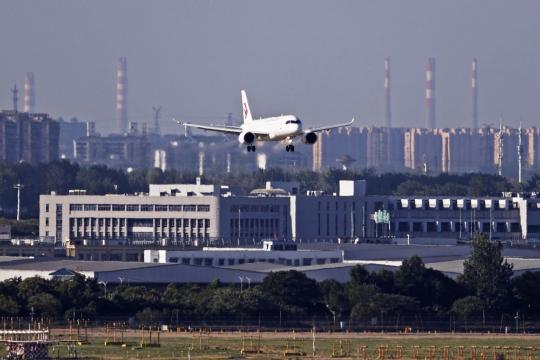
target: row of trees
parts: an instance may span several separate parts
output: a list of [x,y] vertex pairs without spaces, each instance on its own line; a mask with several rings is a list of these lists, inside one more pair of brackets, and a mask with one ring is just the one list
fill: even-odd
[[531,319],[540,316],[540,273],[527,272],[512,279],[513,267],[503,260],[500,245],[492,243],[480,235],[475,239],[473,253],[464,263],[464,273],[456,280],[425,266],[421,259],[415,256],[407,260],[394,272],[386,270],[371,273],[361,266],[355,266],[350,273],[350,281],[344,284],[329,280],[318,283],[298,271],[291,271],[270,273],[261,284],[246,286],[225,285],[215,282],[207,285],[193,284],[173,284],[163,287],[123,284],[107,289],[93,280],[78,276],[69,281],[45,280],[40,278],[12,279],[0,283],[0,316],[29,315],[57,318],[87,318],[134,317],[141,322],[182,323],[203,319],[208,322],[226,321],[230,323],[268,321],[299,319],[309,322],[314,320],[345,321],[356,326],[368,324],[375,318],[398,324],[399,319],[423,318],[444,321],[451,315],[461,322],[480,318],[497,323],[505,313],[510,320],[517,311]]
[[[280,169],[270,169],[249,174],[223,174],[206,176],[203,180],[209,183],[218,183],[238,186],[246,192],[264,185],[266,181],[299,181],[303,190],[321,189],[330,192],[337,192],[340,179],[364,179],[368,181],[368,194],[428,195],[434,194],[483,196],[488,195],[500,195],[500,192],[522,189],[540,191],[540,177],[536,176],[531,179],[522,188],[505,178],[486,174],[477,174],[426,176],[403,173],[395,174],[391,173],[379,174],[372,170],[358,171],[345,171],[334,169],[319,173],[310,171],[286,172]],[[40,194],[46,194],[54,191],[58,194],[65,194],[71,189],[85,189],[91,194],[147,192],[149,183],[179,183],[194,182],[196,174],[179,172],[175,170],[162,171],[156,168],[137,170],[128,173],[121,170],[98,166],[83,167],[66,161],[61,161],[34,166],[25,163],[0,165],[0,207],[6,216],[14,216],[17,198],[13,185],[19,183],[23,183],[22,200],[23,215],[28,218],[36,218],[38,214],[38,199]]]

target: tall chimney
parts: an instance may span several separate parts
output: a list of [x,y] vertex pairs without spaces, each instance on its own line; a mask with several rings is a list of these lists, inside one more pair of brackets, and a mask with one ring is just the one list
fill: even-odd
[[13,110],[15,112],[19,111],[18,110],[18,91],[16,84],[15,84],[11,91],[12,92]]
[[152,109],[154,113],[154,128],[153,132],[158,135],[161,133],[160,128],[160,114],[162,107],[160,106],[156,107],[152,107]]
[[127,65],[127,57],[120,57],[117,68],[117,74],[116,97],[116,114],[119,132],[123,134],[127,132],[128,128],[127,101],[128,88]]
[[386,58],[385,61],[385,77],[384,81],[385,99],[385,123],[387,128],[391,128],[392,126],[391,107],[391,100],[390,77],[390,58]]
[[435,58],[429,57],[426,69],[425,97],[426,117],[426,128],[430,129],[436,128],[436,108],[435,85]]
[[26,75],[24,83],[23,106],[23,112],[35,113],[35,86],[34,73],[29,71]]
[[478,81],[477,64],[477,60],[475,57],[472,62],[472,76],[471,80],[472,98],[472,129],[478,129]]

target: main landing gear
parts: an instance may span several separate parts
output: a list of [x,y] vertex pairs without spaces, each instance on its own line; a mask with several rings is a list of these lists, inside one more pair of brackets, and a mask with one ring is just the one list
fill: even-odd
[[247,147],[247,151],[250,152],[255,152],[256,150],[256,146],[254,145],[248,145]]
[[286,147],[286,151],[289,152],[294,152],[295,150],[295,149],[294,145],[287,145]]

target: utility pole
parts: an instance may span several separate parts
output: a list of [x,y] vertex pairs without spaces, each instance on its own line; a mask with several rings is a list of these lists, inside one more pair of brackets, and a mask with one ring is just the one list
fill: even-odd
[[16,220],[19,221],[20,221],[20,196],[21,190],[24,186],[22,184],[18,183],[12,187],[17,190],[17,209]]
[[158,107],[152,107],[152,109],[154,113],[154,133],[158,135],[160,134],[160,123],[159,125],[160,114],[162,107],[160,106],[156,106]]

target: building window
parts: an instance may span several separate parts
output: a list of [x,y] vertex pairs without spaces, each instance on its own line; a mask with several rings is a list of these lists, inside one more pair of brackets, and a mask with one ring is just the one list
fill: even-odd
[[326,236],[329,236],[330,234],[330,218],[328,212],[326,215]]
[[428,222],[426,223],[427,227],[427,232],[437,232],[437,224],[434,222]]
[[137,204],[130,204],[126,206],[126,210],[129,211],[139,211],[139,205]]
[[83,209],[83,208],[82,204],[70,204],[70,211],[82,211]]
[[184,205],[183,207],[183,211],[188,212],[193,212],[197,211],[197,209],[196,205]]
[[98,211],[111,211],[111,205],[109,204],[99,204],[98,207]]
[[84,211],[96,211],[97,209],[97,205],[95,204],[85,204],[84,207]]
[[48,214],[49,210],[49,204],[45,204],[45,212],[47,212]]
[[141,205],[141,211],[154,211],[154,206],[152,205]]
[[123,205],[119,204],[113,204],[112,207],[112,211],[125,211],[126,207],[126,206],[122,204]]
[[513,222],[514,223],[510,223],[510,232],[519,232],[521,231],[521,227],[519,223]]
[[210,206],[208,205],[198,205],[197,207],[197,211],[200,212],[209,212],[210,210]]
[[182,205],[169,205],[168,208],[169,211],[173,211],[178,212],[182,211]]
[[49,226],[49,219],[47,216],[45,219],[45,226]]
[[408,232],[410,231],[409,227],[409,223],[407,222],[399,222],[398,225],[398,231],[401,232]]
[[166,212],[168,210],[168,206],[166,205],[155,205],[155,211]]
[[441,225],[441,232],[449,232],[451,231],[451,227],[450,222],[442,222]]

